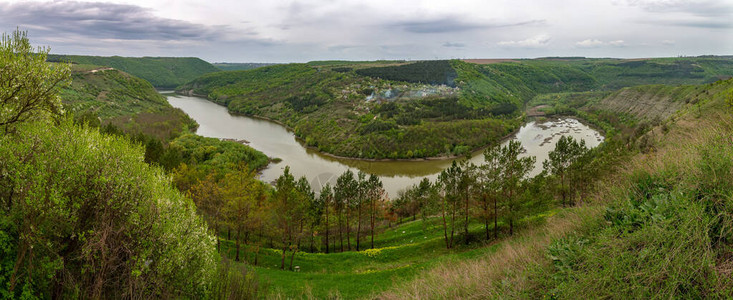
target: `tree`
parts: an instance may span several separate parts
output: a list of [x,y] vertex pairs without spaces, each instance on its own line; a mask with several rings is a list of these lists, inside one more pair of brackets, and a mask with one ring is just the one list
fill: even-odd
[[486,239],[489,240],[489,221],[493,218],[494,228],[494,239],[498,238],[498,222],[499,210],[498,203],[501,186],[501,180],[503,169],[500,163],[501,150],[501,146],[497,145],[486,149],[484,153],[485,163],[480,166],[479,171],[480,193],[479,201],[481,208],[480,217],[484,222],[485,227]]
[[323,208],[325,225],[324,226],[324,230],[325,244],[326,248],[325,253],[329,253],[330,242],[329,241],[330,220],[329,211],[332,209],[330,208],[333,204],[333,193],[331,188],[330,183],[326,183],[326,184],[321,190],[319,197],[321,204]]
[[576,141],[572,136],[561,136],[556,145],[554,150],[549,153],[549,159],[543,162],[543,167],[550,173],[558,177],[559,183],[559,187],[558,188],[561,195],[561,202],[563,206],[565,206],[572,203],[572,197],[573,191],[570,190],[571,186],[569,182],[571,178],[570,173],[570,167],[582,156],[588,151],[584,140]]
[[198,211],[202,213],[207,221],[213,228],[216,241],[217,251],[220,251],[220,246],[219,231],[224,215],[225,202],[218,184],[215,173],[210,173],[203,179],[194,184],[188,191],[188,196],[195,202]]
[[374,247],[374,242],[376,219],[382,205],[382,199],[384,198],[385,192],[383,188],[382,183],[378,176],[371,174],[367,182],[367,203],[369,204],[370,222],[371,246],[372,250]]
[[519,219],[520,215],[521,198],[520,191],[522,187],[522,181],[532,169],[534,167],[535,157],[527,157],[519,158],[522,149],[521,142],[512,139],[509,144],[501,148],[499,159],[500,167],[502,171],[501,176],[501,181],[502,193],[504,197],[504,207],[506,210],[505,219],[509,222],[510,235],[513,235],[514,222]]
[[356,206],[357,214],[357,221],[356,244],[356,251],[360,250],[361,223],[362,219],[362,204],[367,201],[366,199],[370,189],[369,184],[366,179],[366,174],[359,170],[357,177],[357,181],[356,196],[351,198],[354,199],[354,206]]
[[346,170],[342,175],[337,178],[337,183],[334,189],[336,203],[338,208],[339,218],[339,234],[341,242],[341,251],[344,252],[342,232],[342,223],[341,218],[345,213],[345,220],[347,248],[351,251],[350,242],[350,224],[349,217],[352,205],[354,201],[353,199],[356,195],[358,187],[358,183],[354,177],[354,173],[350,170]]
[[273,215],[278,232],[280,234],[282,246],[281,269],[284,269],[286,252],[293,242],[293,234],[295,227],[299,220],[296,214],[297,210],[295,206],[297,205],[297,192],[295,186],[295,179],[290,173],[289,165],[285,167],[284,173],[276,180],[276,190],[273,196]]
[[53,115],[59,115],[62,111],[62,105],[57,92],[67,84],[70,77],[70,69],[68,64],[62,63],[50,64],[45,61],[50,48],[41,47],[34,49],[28,40],[26,32],[17,30],[11,34],[3,34],[0,44],[0,128],[6,133],[11,132],[16,124],[22,122],[33,119],[43,119]]
[[293,263],[295,254],[300,248],[300,244],[304,229],[306,226],[306,222],[310,221],[309,217],[311,214],[310,210],[314,207],[315,196],[310,186],[306,177],[302,176],[296,183],[295,188],[295,204],[289,212],[289,213],[293,214],[295,223],[298,227],[295,237],[295,243],[291,247],[292,251],[290,263],[290,270],[293,270]]
[[459,187],[460,193],[463,199],[462,203],[463,207],[464,221],[464,242],[468,245],[470,234],[469,236],[470,210],[473,205],[472,202],[475,190],[476,182],[476,166],[468,161],[466,158],[460,162],[463,171],[460,176]]
[[240,261],[240,246],[242,239],[247,237],[251,231],[257,229],[257,216],[258,200],[264,192],[262,185],[256,178],[256,174],[252,171],[243,163],[233,171],[226,174],[222,183],[222,194],[225,202],[224,211],[225,219],[229,228],[235,229],[235,242],[236,248],[235,261]]
[[438,197],[437,192],[438,185],[433,185],[428,178],[423,178],[421,182],[411,188],[411,190],[414,194],[412,197],[416,203],[416,208],[420,215],[423,222],[423,228],[424,230],[427,223],[428,217],[435,212],[437,204]]
[[[460,183],[463,171],[459,165],[454,160],[451,166],[440,173],[438,180],[442,188],[443,200],[441,206],[441,211],[444,233],[444,237],[447,249],[452,248],[455,229],[455,223],[460,203]],[[448,229],[450,226],[450,236],[448,233]],[[450,217],[450,223],[448,220]]]

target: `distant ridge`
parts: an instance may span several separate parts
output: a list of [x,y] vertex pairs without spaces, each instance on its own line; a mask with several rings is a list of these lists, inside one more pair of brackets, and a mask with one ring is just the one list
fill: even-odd
[[211,64],[221,70],[226,71],[234,71],[249,70],[269,66],[277,64],[275,63],[233,63],[219,62]]
[[206,61],[193,57],[127,57],[113,56],[109,57],[95,56],[63,55],[50,54],[47,60],[50,62],[57,62],[66,61],[78,64],[85,64],[111,67],[118,69],[149,81],[155,88],[174,88],[192,80],[204,74],[221,71]]

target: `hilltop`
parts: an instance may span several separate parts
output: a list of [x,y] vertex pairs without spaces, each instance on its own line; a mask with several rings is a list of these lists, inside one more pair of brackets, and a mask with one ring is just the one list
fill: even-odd
[[127,57],[113,56],[109,57],[95,56],[65,55],[48,55],[48,62],[71,62],[75,64],[81,64],[103,66],[111,67],[131,74],[146,80],[152,84],[155,88],[166,88],[171,89],[187,82],[207,73],[222,71],[209,63],[198,58],[190,57]]

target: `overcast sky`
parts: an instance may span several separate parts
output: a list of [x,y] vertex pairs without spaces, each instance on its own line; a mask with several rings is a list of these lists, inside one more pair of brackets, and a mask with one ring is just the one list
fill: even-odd
[[555,56],[620,57],[624,58],[714,54],[718,55],[733,54],[733,0],[488,0],[393,1],[321,0],[300,1],[284,0],[201,0],[53,1],[0,1],[0,30],[8,33],[17,27],[27,31],[34,45],[50,46],[53,53],[96,55],[147,56],[196,56],[211,62],[300,62],[329,59],[368,60],[383,59],[505,58],[525,58]]

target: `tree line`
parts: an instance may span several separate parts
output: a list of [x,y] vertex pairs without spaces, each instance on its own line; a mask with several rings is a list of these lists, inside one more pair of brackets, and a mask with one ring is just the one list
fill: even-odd
[[517,223],[523,218],[548,207],[554,199],[553,195],[557,195],[563,206],[571,205],[577,201],[585,190],[584,179],[592,172],[588,163],[595,154],[585,146],[584,140],[577,141],[571,137],[562,136],[558,141],[554,150],[550,152],[549,159],[543,162],[544,169],[538,176],[528,177],[535,163],[536,157],[520,157],[522,146],[518,141],[510,141],[507,145],[490,147],[483,152],[485,163],[477,166],[466,159],[453,162],[450,167],[442,171],[434,183],[427,179],[401,192],[398,198],[393,201],[391,207],[399,218],[411,217],[415,220],[418,216],[424,221],[433,216],[439,216],[442,225],[446,248],[454,248],[458,234],[462,234],[463,240],[467,245],[472,239],[469,226],[472,222],[479,222],[483,225],[486,240],[499,238],[500,225],[508,228],[508,234],[513,235]]
[[288,167],[272,186],[258,180],[255,172],[243,163],[223,175],[213,172],[191,183],[188,166],[184,165],[174,171],[174,181],[182,191],[191,197],[217,236],[217,249],[221,250],[220,239],[225,237],[235,243],[234,261],[245,260],[241,254],[247,244],[254,257],[248,262],[258,265],[259,251],[264,247],[281,250],[281,269],[286,269],[286,254],[290,253],[288,268],[292,269],[295,255],[298,251],[319,252],[325,253],[362,250],[374,247],[374,239],[378,225],[385,220],[388,203],[381,181],[377,176],[348,170],[339,176],[335,185],[326,184],[317,195],[305,177],[295,178]]

